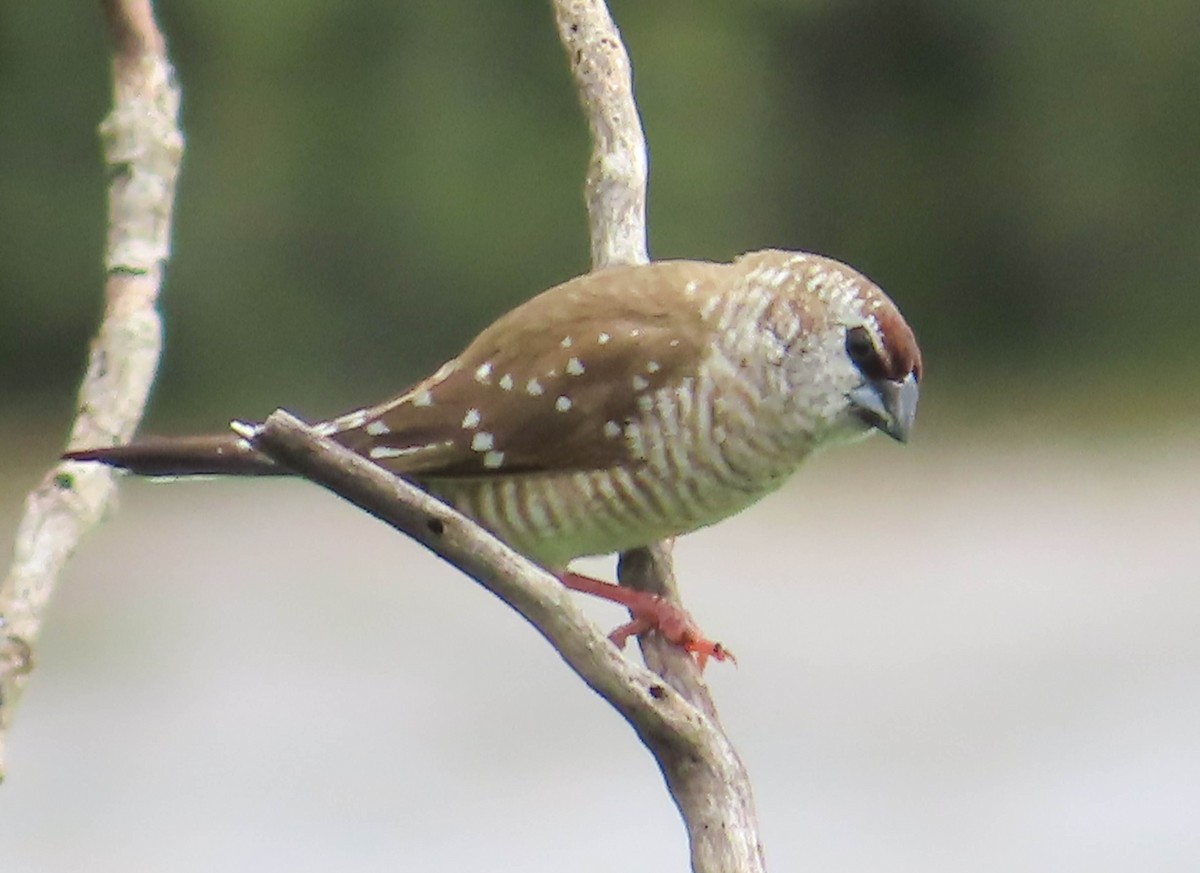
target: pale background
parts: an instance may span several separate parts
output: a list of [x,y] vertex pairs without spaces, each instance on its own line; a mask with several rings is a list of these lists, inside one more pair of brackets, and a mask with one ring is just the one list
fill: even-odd
[[[681,540],[677,558],[688,602],[707,630],[736,650],[741,667],[713,666],[708,673],[725,722],[754,779],[769,864],[773,870],[908,871],[1193,871],[1200,868],[1200,545],[1196,422],[1156,439],[1103,441],[961,432],[951,442],[926,433],[908,450],[877,441],[821,456],[781,494],[728,523]],[[87,543],[65,579],[11,743],[9,780],[0,790],[0,868],[7,873],[76,871],[591,870],[685,870],[684,834],[651,759],[624,723],[568,672],[542,640],[496,601],[416,546],[306,483],[131,483],[118,514]],[[620,620],[617,610],[594,608],[605,628]]]

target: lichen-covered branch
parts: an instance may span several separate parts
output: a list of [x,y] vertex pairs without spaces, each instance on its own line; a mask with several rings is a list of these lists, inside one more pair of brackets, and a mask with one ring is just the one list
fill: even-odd
[[[138,425],[158,365],[162,328],[155,306],[169,249],[172,206],[183,146],[178,117],[180,97],[149,0],[101,0],[111,41],[114,94],[113,110],[99,127],[110,176],[104,319],[89,352],[88,367],[79,392],[77,416],[70,432],[69,447],[95,446],[127,441]],[[21,692],[34,662],[35,642],[61,570],[79,542],[102,516],[116,492],[112,472],[103,466],[62,463],[53,468],[27,497],[24,515],[17,530],[12,566],[0,589],[0,779],[5,771],[4,742]]]

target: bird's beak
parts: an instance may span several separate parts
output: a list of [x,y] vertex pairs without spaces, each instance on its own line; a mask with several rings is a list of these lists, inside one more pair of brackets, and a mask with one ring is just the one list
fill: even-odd
[[904,443],[908,441],[914,423],[919,394],[918,383],[911,372],[903,381],[877,380],[866,382],[849,392],[848,397],[865,421],[899,442]]

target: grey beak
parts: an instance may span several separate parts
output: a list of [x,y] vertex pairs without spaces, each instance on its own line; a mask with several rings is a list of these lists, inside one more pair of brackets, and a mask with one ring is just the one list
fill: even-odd
[[866,421],[899,442],[904,443],[908,441],[914,423],[919,395],[919,387],[914,375],[910,373],[903,381],[882,380],[867,382],[849,392],[848,398],[860,411]]

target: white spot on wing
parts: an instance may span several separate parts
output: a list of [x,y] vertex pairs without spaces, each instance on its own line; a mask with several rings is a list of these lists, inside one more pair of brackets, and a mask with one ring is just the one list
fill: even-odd
[[654,398],[648,394],[642,394],[637,397],[637,404],[640,410],[644,412],[648,412],[652,410],[654,405]]
[[490,469],[496,469],[502,467],[504,460],[504,453],[501,451],[488,451],[483,458],[483,467]]
[[525,387],[526,392],[531,396],[539,396],[544,393],[544,389],[540,383],[536,378],[531,378],[527,383]]
[[572,405],[570,398],[565,395],[560,395],[555,402],[555,409],[560,412],[565,412],[571,409]]
[[563,349],[570,348],[573,344],[573,340],[569,335],[563,338],[560,344]]
[[605,423],[603,430],[606,437],[611,438],[616,438],[620,436],[622,432],[621,426],[615,421],[610,420]]
[[480,431],[474,434],[471,444],[471,450],[478,452],[487,452],[493,449],[494,445],[494,437],[492,433]]
[[376,436],[384,435],[390,432],[390,428],[386,423],[379,419],[375,419],[366,425],[366,431],[369,435]]
[[509,391],[513,388],[514,380],[510,374],[505,374],[500,379],[498,384],[502,390]]
[[481,412],[476,408],[471,408],[465,414],[461,424],[464,429],[469,429],[478,427],[481,421]]
[[567,374],[576,376],[581,375],[585,372],[585,369],[578,357],[570,357],[565,368]]
[[441,447],[448,447],[452,445],[451,441],[444,441],[429,444],[400,447],[388,446],[374,446],[369,450],[368,455],[371,459],[377,460],[400,457],[417,453],[426,450]]
[[646,389],[649,385],[648,380],[639,375],[632,376],[632,386],[635,391],[641,391]]
[[657,372],[661,369],[661,365],[656,361],[649,361],[646,366],[646,371],[652,374]]
[[354,429],[360,427],[365,423],[367,416],[367,410],[361,409],[341,416],[333,421],[334,428],[333,432],[337,432]]
[[416,449],[410,448],[400,448],[389,446],[375,446],[370,449],[368,454],[371,459],[377,460],[398,457],[412,452]]
[[610,341],[611,337],[607,332],[601,332],[597,338],[598,344],[602,345],[606,344]]
[[412,398],[412,404],[416,407],[428,407],[433,405],[433,401],[431,393],[428,389],[422,389],[414,394]]
[[489,362],[485,362],[478,367],[475,372],[475,380],[483,384],[487,384],[490,380],[493,368],[493,365]]

